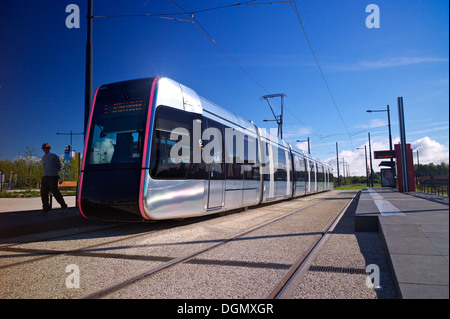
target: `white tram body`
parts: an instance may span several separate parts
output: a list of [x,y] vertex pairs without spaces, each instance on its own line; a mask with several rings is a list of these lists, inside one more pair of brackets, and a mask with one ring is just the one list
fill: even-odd
[[201,97],[193,90],[169,78],[157,77],[114,83],[100,86],[96,92],[91,110],[82,165],[78,203],[81,214],[87,218],[99,218],[105,220],[156,220],[191,217],[231,210],[333,189],[331,166],[324,164],[253,124]]

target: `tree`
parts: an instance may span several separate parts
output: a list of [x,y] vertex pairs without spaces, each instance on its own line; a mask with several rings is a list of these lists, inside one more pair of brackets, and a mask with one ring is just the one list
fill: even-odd
[[416,177],[426,176],[447,175],[449,175],[449,164],[448,164],[444,162],[440,162],[442,163],[437,165],[433,163],[426,164],[414,165],[415,173]]
[[10,183],[16,187],[27,188],[39,187],[43,171],[41,159],[36,155],[36,151],[31,146],[27,146],[24,152],[14,159],[13,161],[9,160],[0,161],[0,169],[5,175],[5,182]]

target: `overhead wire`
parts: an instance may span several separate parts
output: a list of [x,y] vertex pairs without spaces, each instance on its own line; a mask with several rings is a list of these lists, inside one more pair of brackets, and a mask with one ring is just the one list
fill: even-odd
[[[193,13],[190,13],[177,4],[172,0],[168,0],[178,11],[184,15],[186,19],[189,19],[188,14],[190,14],[192,20],[190,20],[195,27],[207,38],[230,60],[235,64],[248,76],[259,86],[266,92],[269,93],[271,92],[266,88],[254,77],[240,64],[229,54],[221,47],[207,31],[200,23],[195,17]],[[200,11],[203,12],[208,11],[213,9],[207,9]],[[228,6],[223,6],[222,8]],[[251,1],[246,1],[249,2]],[[236,5],[238,4],[233,4]]]
[[319,62],[314,50],[307,34],[301,19],[298,9],[296,5],[295,0],[292,0],[291,3],[295,12],[297,18],[300,24],[302,30],[313,56],[327,89],[330,96],[339,116],[344,127],[350,139],[351,146],[353,150],[353,147],[351,135],[346,125],[338,106],[334,97],[331,91],[330,87],[322,69]]
[[[350,132],[351,137],[352,136],[355,136],[365,132],[370,131],[374,129],[386,127],[388,127],[388,125],[380,125],[382,126],[377,126],[366,129],[360,131],[354,132]],[[320,137],[323,138],[328,138],[334,136],[343,135],[347,135],[347,133],[332,133],[334,134],[324,135]]]
[[[252,0],[225,5],[193,11],[188,11],[177,4],[174,1],[168,0],[169,3],[176,8],[178,12],[151,14],[133,14],[111,15],[102,15],[92,16],[95,18],[111,18],[134,17],[152,17],[177,21],[190,22],[209,40],[230,60],[235,64],[260,87],[267,93],[271,92],[266,88],[252,75],[240,64],[217,43],[214,39],[207,31],[199,21],[195,18],[194,14],[202,13],[232,7],[247,5],[260,5],[283,4],[288,4],[290,1],[276,2],[261,2],[255,3],[256,0]],[[175,18],[169,17],[176,15],[183,15],[186,19]]]
[[354,136],[368,131],[378,128],[387,127],[390,125],[384,125],[380,126],[372,127],[371,128],[363,130],[356,132],[351,133],[351,136]]
[[[294,0],[289,1],[255,2],[257,0],[252,0],[234,3],[232,4],[192,11],[188,11],[183,8],[172,0],[168,0],[169,3],[177,9],[178,13],[174,12],[169,13],[149,14],[134,14],[112,15],[103,15],[93,16],[93,18],[109,18],[132,17],[152,17],[177,21],[190,22],[210,41],[231,61],[260,87],[267,93],[272,93],[265,87],[239,63],[219,45],[205,28],[194,16],[196,14],[232,7],[247,5],[263,5],[286,4],[291,4],[293,8],[309,47],[323,79],[329,94],[349,137],[352,146],[352,136],[349,132],[329,86],[308,36],[302,22],[298,9]],[[284,106],[285,109],[301,124],[306,127],[308,126],[300,120],[288,107]],[[322,136],[312,133],[316,136],[325,144]],[[185,19],[175,18],[174,15],[183,15]]]
[[165,16],[169,14],[127,14],[125,15],[95,15],[91,17],[96,18],[114,18],[133,17],[151,17],[169,20],[179,21],[188,22],[192,22],[190,21],[185,19],[175,18],[169,16]]
[[220,10],[226,8],[239,6],[246,5],[257,5],[280,4],[287,4],[291,2],[289,1],[266,2],[260,3],[262,2],[254,3],[257,0],[251,0],[247,1],[241,2],[220,6],[209,8],[193,11],[185,11],[184,13],[180,12],[161,13],[155,14],[123,14],[107,15],[103,15],[93,16],[93,18],[108,18],[131,17],[152,17],[175,20],[187,21],[188,20],[166,17],[169,16],[178,15],[182,15],[186,14],[190,15],[207,12],[216,10]]
[[[292,3],[291,1],[277,2],[251,3],[249,2],[254,2],[255,0],[242,3],[238,3],[225,6],[202,10],[190,12],[186,10],[172,0],[168,0],[169,4],[170,3],[187,19],[207,38],[231,61],[248,76],[259,86],[267,93],[272,93],[266,88],[252,75],[240,64],[218,44],[210,34],[200,22],[195,18],[194,13],[204,12],[214,10],[221,9],[227,7],[235,6],[243,4],[254,5],[281,4],[287,4]],[[289,112],[297,121],[305,127],[309,127],[299,119],[288,107],[284,106],[285,110]],[[320,135],[313,133],[313,135],[319,138],[324,144],[326,143]],[[280,102],[277,100],[278,104]]]

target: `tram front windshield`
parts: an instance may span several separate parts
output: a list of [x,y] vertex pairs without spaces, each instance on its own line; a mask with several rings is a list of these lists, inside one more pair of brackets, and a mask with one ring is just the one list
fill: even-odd
[[94,169],[125,168],[139,167],[141,162],[148,107],[152,79],[141,79],[111,84],[100,87],[97,93],[93,116],[91,123],[89,140],[86,155],[86,170]]

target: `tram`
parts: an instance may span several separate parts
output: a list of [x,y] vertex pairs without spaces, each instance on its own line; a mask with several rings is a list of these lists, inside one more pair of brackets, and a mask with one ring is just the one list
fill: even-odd
[[144,221],[193,217],[246,207],[333,189],[332,168],[255,125],[201,97],[193,90],[169,78],[156,77],[124,81],[100,86],[96,90],[89,118],[77,200],[80,213],[86,218],[114,221]]

